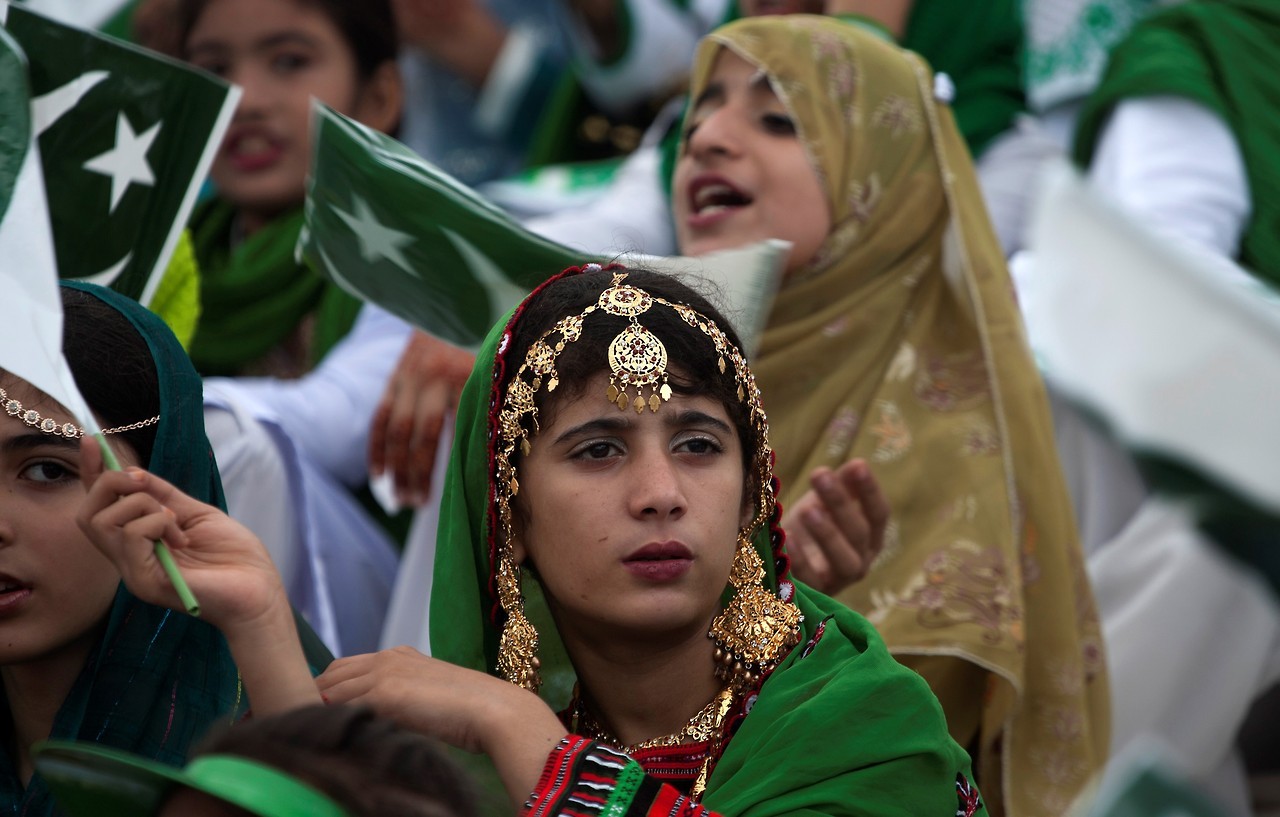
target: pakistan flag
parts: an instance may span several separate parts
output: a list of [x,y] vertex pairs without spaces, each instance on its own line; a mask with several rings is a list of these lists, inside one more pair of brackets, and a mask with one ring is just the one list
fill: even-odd
[[0,23],[26,55],[31,96],[31,119],[41,158],[60,277],[85,279],[106,285],[148,304],[195,202],[200,187],[238,100],[238,92],[226,83],[168,58],[102,35],[57,23],[21,7],[0,2]]
[[698,258],[648,256],[630,253],[596,259],[530,232],[471,189],[389,137],[361,125],[315,102],[312,170],[305,207],[305,226],[297,248],[312,268],[356,296],[376,304],[436,336],[466,348],[478,348],[492,325],[534,288],[566,267],[616,259],[623,263],[679,276],[710,297],[731,317],[749,355],[765,325],[790,247],[786,241],[769,241]]

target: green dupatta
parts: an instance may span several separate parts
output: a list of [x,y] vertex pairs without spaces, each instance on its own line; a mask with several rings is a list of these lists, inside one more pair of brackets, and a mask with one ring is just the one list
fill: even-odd
[[[241,690],[238,675],[222,635],[206,622],[139,601],[120,585],[98,648],[91,656],[55,718],[50,738],[84,740],[125,750],[172,765],[184,764],[188,748],[216,720],[232,717],[240,702]],[[161,416],[148,469],[200,500],[223,507],[223,495],[213,455],[204,434],[201,381],[172,334],[159,318],[133,301],[105,288],[65,282],[61,285],[89,292],[122,313],[146,340],[159,373]],[[25,790],[7,754],[0,753],[0,801],[27,817],[53,814],[53,801],[44,782],[37,773]]]
[[1273,0],[1197,0],[1163,10],[1141,21],[1113,51],[1103,79],[1086,104],[1079,121],[1074,152],[1077,163],[1087,166],[1094,154],[1102,130],[1114,107],[1127,98],[1168,95],[1187,98],[1218,114],[1232,130],[1243,154],[1253,207],[1242,241],[1238,260],[1248,270],[1271,285],[1280,287],[1280,197],[1275,191],[1280,190],[1280,71],[1276,70],[1276,55],[1280,47],[1280,5]]
[[[703,805],[719,813],[760,817],[777,814],[955,814],[958,778],[967,786],[970,759],[949,736],[941,708],[921,677],[895,662],[867,620],[834,601],[786,578],[787,558],[773,549],[768,525],[755,538],[768,572],[767,584],[785,597],[790,592],[804,615],[802,642],[766,680],[710,776]],[[500,630],[495,623],[498,606],[492,575],[495,564],[490,406],[501,403],[493,384],[502,380],[511,329],[520,320],[523,304],[491,330],[459,402],[454,442],[440,513],[430,618],[432,655],[455,664],[495,674]],[[539,631],[543,699],[558,712],[567,707],[575,677],[535,581],[525,581],[525,611]]]
[[296,261],[294,251],[303,221],[302,208],[280,217],[232,249],[232,233],[235,211],[231,204],[215,199],[199,207],[190,223],[201,278],[201,317],[190,347],[191,359],[201,374],[235,376],[286,340],[308,316],[315,315],[309,364],[313,366],[351,329],[362,303]]

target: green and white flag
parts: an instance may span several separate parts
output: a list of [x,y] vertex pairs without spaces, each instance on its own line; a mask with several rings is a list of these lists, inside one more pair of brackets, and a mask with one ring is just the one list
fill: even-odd
[[59,272],[63,278],[85,279],[108,285],[146,304],[154,294],[238,101],[239,89],[176,61],[105,36],[58,23],[19,6],[0,2],[0,23],[28,56],[33,128],[40,149]]
[[[464,347],[477,348],[493,324],[537,285],[564,268],[592,261],[606,263],[615,259],[584,257],[582,253],[529,232],[476,193],[394,140],[315,103],[312,170],[298,252],[312,267],[354,295],[377,304],[434,335]],[[699,259],[629,255],[617,258],[624,263],[706,280],[726,314],[734,323],[749,353],[763,328],[789,249],[787,242],[775,241]]]
[[1280,387],[1280,295],[1226,260],[1194,247],[1169,243],[1092,189],[1072,170],[1065,167],[1046,180],[1031,232],[1034,266],[1019,278],[1019,301],[1026,316],[1029,339],[1047,381],[1102,420],[1135,455],[1149,483],[1158,490],[1189,501],[1202,529],[1223,547],[1267,576],[1280,593],[1280,554],[1273,545],[1280,530],[1280,430],[1275,421],[1274,396]]

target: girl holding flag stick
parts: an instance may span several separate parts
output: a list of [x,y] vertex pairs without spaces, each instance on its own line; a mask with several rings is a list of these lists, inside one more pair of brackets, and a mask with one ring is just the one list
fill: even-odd
[[[25,815],[49,815],[52,805],[46,785],[32,769],[28,748],[43,738],[80,739],[131,751],[163,763],[182,764],[190,744],[215,721],[235,717],[249,691],[259,713],[282,708],[275,691],[287,690],[291,701],[318,697],[305,671],[273,677],[270,684],[250,673],[240,680],[233,657],[252,667],[263,650],[304,656],[296,637],[266,644],[249,636],[229,644],[217,627],[227,627],[225,600],[207,578],[216,565],[183,565],[195,592],[213,602],[213,620],[199,620],[141,600],[122,586],[120,574],[76,526],[75,517],[86,496],[80,477],[91,478],[102,466],[98,441],[87,438],[70,411],[19,376],[0,369],[3,413],[0,417],[0,663],[0,733],[6,750],[0,758],[0,802]],[[200,380],[164,323],[133,301],[96,287],[68,285],[61,290],[65,314],[63,348],[72,375],[121,464],[130,468],[126,480],[142,465],[191,496],[218,508],[223,500],[216,467],[202,428]],[[259,622],[272,619],[293,627],[288,603],[257,609]],[[238,586],[234,592],[251,606],[254,587]],[[273,585],[260,589],[280,601]],[[175,607],[185,607],[173,590]],[[235,525],[222,515],[221,525]]]

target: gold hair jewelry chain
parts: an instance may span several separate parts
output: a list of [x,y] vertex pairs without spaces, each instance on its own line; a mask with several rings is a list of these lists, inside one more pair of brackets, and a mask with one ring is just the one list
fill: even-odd
[[[0,403],[7,414],[21,420],[27,425],[36,428],[43,433],[75,439],[85,435],[85,430],[70,422],[59,424],[56,420],[42,416],[39,412],[33,409],[25,409],[21,402],[10,397],[4,389],[0,387]],[[150,426],[159,422],[160,414],[150,418],[130,424],[101,430],[101,434],[112,434],[126,432]]]

